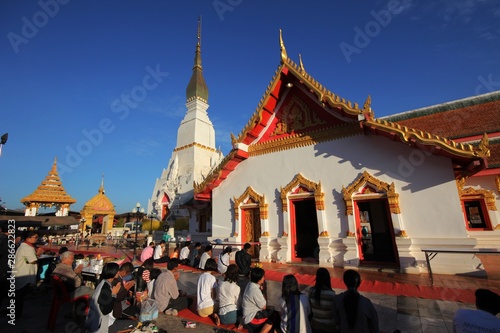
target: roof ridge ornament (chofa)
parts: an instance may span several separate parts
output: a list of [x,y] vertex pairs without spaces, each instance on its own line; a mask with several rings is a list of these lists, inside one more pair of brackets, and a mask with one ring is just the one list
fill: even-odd
[[301,54],[298,55],[299,59],[299,64],[301,72],[304,73],[306,72],[304,67],[302,59]]
[[286,59],[288,59],[288,58],[286,50],[283,39],[282,35],[282,31],[283,30],[279,29],[279,36],[280,44],[281,58],[281,62],[284,63],[285,63]]

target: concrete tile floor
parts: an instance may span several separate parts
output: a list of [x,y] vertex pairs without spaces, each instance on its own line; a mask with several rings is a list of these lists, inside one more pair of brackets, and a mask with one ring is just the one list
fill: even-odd
[[[432,300],[414,297],[398,296],[366,292],[362,294],[371,299],[379,315],[380,329],[385,332],[392,332],[396,329],[406,332],[453,332],[451,321],[456,310],[460,308],[474,308],[474,304],[436,300]],[[51,302],[51,293],[49,289],[44,292],[29,295],[26,301],[24,314],[22,318],[18,318],[15,327],[7,323],[7,317],[0,318],[1,331],[8,333],[40,333],[47,332],[46,325]],[[434,285],[460,289],[475,289],[479,288],[500,289],[500,281],[474,277],[442,275],[436,274],[434,278]],[[429,286],[430,282],[426,274],[414,275],[402,274],[373,270],[360,270],[362,279],[393,282],[397,281],[401,283],[425,286]],[[292,265],[270,264],[265,263],[263,269],[268,270],[274,270],[282,272],[308,274],[315,274],[317,265]],[[170,333],[183,332],[187,331],[182,324],[182,318],[160,314],[157,320],[158,326],[165,329]],[[192,295],[196,294],[196,284],[200,272],[182,272],[179,281],[179,288]],[[268,302],[279,310],[279,300],[281,293],[281,282],[268,281]],[[64,319],[64,311],[60,312],[55,332],[75,333],[83,331],[70,327],[68,319]],[[191,329],[187,332],[214,333],[213,326],[199,324],[196,329]],[[329,268],[332,277],[342,277],[344,270],[337,268]],[[337,294],[343,289],[336,289]],[[308,286],[300,286],[304,289]]]

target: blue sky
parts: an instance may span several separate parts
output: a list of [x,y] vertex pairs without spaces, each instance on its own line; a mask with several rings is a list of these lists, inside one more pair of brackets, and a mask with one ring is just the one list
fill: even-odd
[[[9,132],[9,141],[3,148],[0,160],[0,196],[10,209],[22,208],[21,198],[33,192],[45,177],[57,156],[64,188],[78,201],[70,208],[78,211],[96,194],[104,173],[106,193],[120,213],[130,211],[138,201],[145,207],[152,193],[155,181],[166,166],[176,143],[177,129],[185,113],[185,90],[191,74],[195,50],[198,16],[202,14],[202,55],[204,74],[209,90],[209,115],[215,127],[217,144],[225,154],[230,150],[230,133],[238,134],[255,110],[280,61],[278,30],[282,29],[288,56],[298,63],[299,52],[308,73],[330,90],[344,98],[362,104],[370,93],[372,100],[372,108],[378,117],[476,95],[500,89],[500,5],[497,0],[383,1],[308,1],[219,0],[211,1],[50,0],[30,1],[4,0],[0,4],[0,134]],[[127,103],[123,96],[133,93],[137,98]]]

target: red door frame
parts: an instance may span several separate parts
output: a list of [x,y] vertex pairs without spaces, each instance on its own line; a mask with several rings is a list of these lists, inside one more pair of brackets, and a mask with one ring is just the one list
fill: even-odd
[[356,225],[357,249],[360,260],[362,263],[364,259],[362,251],[362,246],[361,229],[359,211],[358,202],[365,202],[375,200],[384,200],[384,208],[388,217],[389,221],[385,221],[390,224],[388,225],[391,236],[392,246],[394,253],[394,257],[395,263],[399,265],[399,255],[397,250],[397,246],[395,240],[394,227],[393,229],[391,213],[389,207],[388,198],[382,197],[382,198],[355,200],[354,211],[355,221]]

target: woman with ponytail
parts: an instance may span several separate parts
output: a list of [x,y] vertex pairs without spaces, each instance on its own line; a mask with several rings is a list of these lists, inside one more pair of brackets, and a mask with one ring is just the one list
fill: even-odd
[[281,306],[282,310],[281,315],[281,329],[283,333],[310,333],[311,331],[310,321],[311,309],[308,296],[300,292],[299,289],[298,283],[294,275],[286,275],[283,280],[282,287],[282,293]]
[[360,333],[379,333],[378,317],[377,313],[371,301],[367,298],[359,294],[357,290],[361,282],[361,278],[358,272],[351,270],[346,270],[343,276],[344,283],[348,289],[347,291],[340,294],[335,298],[336,317],[339,322],[340,332],[345,333],[349,333],[353,332]]

